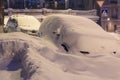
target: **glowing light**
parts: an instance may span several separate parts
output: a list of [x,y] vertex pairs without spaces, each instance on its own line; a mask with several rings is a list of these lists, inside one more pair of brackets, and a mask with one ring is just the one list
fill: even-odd
[[110,18],[107,18],[107,21],[110,21]]

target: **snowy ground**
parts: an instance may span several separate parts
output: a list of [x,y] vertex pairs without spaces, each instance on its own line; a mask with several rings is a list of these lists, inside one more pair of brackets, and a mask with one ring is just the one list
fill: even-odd
[[[113,48],[120,48],[120,45],[119,38],[117,35],[113,34],[107,34],[103,31],[102,36],[105,37],[106,37],[104,41],[105,43],[109,39],[114,38],[109,42],[113,41],[114,42],[108,45],[110,46],[114,45],[116,47],[110,47],[106,46],[109,48],[109,51],[100,51],[101,53],[97,54],[99,53],[82,54],[82,53],[77,54],[74,52],[66,52],[62,46],[61,47],[57,45],[56,44],[56,43],[49,38],[49,35],[39,38],[34,36],[30,36],[26,34],[18,32],[12,33],[0,34],[0,80],[120,80],[120,55],[119,51],[117,52],[109,52],[113,50]],[[100,28],[95,28],[99,31],[102,31]],[[105,38],[100,37],[98,40],[98,41]],[[98,33],[94,35],[99,36],[100,36],[99,33],[95,32]],[[93,43],[91,46],[93,47],[94,46],[95,47]],[[17,65],[13,63],[18,63],[18,65]],[[104,32],[106,35],[103,34]],[[92,36],[87,35],[90,37]],[[98,51],[99,49],[96,48]]]
[[[48,41],[48,40],[30,36],[22,33],[11,33],[7,34],[1,34],[0,37],[0,47],[3,47],[0,49],[2,54],[0,57],[6,56],[9,57],[12,55],[13,56],[19,52],[19,50],[25,49],[25,45],[23,44],[27,44],[26,53],[28,54],[24,54],[25,55],[21,57],[22,60],[21,65],[22,67],[14,71],[2,70],[0,70],[0,76],[1,80],[17,80],[21,80],[22,78],[20,78],[23,73],[21,71],[25,71],[24,77],[22,77],[26,79],[29,78],[28,80],[81,80],[79,79],[86,80],[119,80],[120,78],[119,74],[120,75],[119,71],[120,63],[119,54],[112,54],[108,53],[99,55],[98,54],[94,55],[90,54],[91,55],[81,55],[83,54],[77,55],[69,54],[57,48],[52,42]],[[18,54],[22,55],[25,52],[21,52]],[[15,51],[13,49],[19,49]],[[16,43],[11,43],[11,42],[15,42]],[[5,54],[8,53],[9,50],[9,54]],[[15,67],[14,65],[11,67]],[[4,61],[4,58],[0,58],[3,59]],[[5,48],[6,51],[4,51]],[[6,61],[9,62],[9,61],[10,60]]]

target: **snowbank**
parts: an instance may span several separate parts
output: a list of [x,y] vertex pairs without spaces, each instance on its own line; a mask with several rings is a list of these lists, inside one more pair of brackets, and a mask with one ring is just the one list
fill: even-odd
[[[21,74],[24,79],[27,80],[120,80],[120,69],[119,71],[120,63],[120,58],[119,60],[120,55],[118,54],[113,54],[109,53],[103,54],[104,53],[98,54],[80,55],[74,55],[69,54],[64,51],[63,51],[50,41],[46,38],[39,38],[31,36],[21,33],[11,33],[7,34],[1,34],[0,37],[0,60],[1,58],[0,62],[4,61],[5,57],[7,57],[6,59],[8,63],[10,62],[9,58],[13,58],[16,54],[16,58],[14,59],[19,59],[21,60],[22,70]],[[10,77],[9,79],[3,79],[4,76],[1,75],[6,74],[4,75],[9,76],[11,75],[10,73],[8,74],[9,71],[5,72],[2,73],[4,74],[0,74],[1,79],[6,80],[14,80]]]
[[[0,34],[0,69],[3,69],[4,67],[8,68],[8,66],[14,58],[16,60],[14,61],[19,61],[21,65],[21,77],[25,80],[120,80],[120,56],[119,49],[120,47],[119,40],[115,38],[118,35],[111,35],[103,30],[103,29],[96,24],[92,21],[86,18],[75,16],[55,15],[57,16],[51,16],[47,18],[44,21],[40,28],[40,33],[42,37],[40,38],[34,36],[30,36],[26,34],[22,33],[14,33]],[[11,77],[11,73],[12,72],[7,69],[5,72],[1,70],[0,71],[0,75],[1,79],[6,80],[16,80]],[[3,78],[5,75],[10,77],[5,79]],[[16,66],[12,66],[10,67],[14,67]]]

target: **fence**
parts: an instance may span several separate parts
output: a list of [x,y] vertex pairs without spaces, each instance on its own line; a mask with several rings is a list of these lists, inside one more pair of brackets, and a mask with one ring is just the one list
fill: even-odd
[[17,13],[22,14],[26,14],[35,15],[33,14],[38,15],[42,15],[40,14],[44,15],[55,14],[64,14],[77,15],[87,16],[89,18],[95,21],[96,23],[99,18],[97,15],[97,10],[96,9],[90,10],[74,10],[70,9],[64,10],[56,10],[43,8],[41,9],[7,9],[6,8],[5,13],[9,13],[12,14],[10,13],[15,14]]
[[44,9],[7,9],[6,8],[5,13],[9,13],[10,11],[14,13],[41,13],[42,14],[44,12],[49,14],[50,13],[55,13],[68,14],[82,15],[92,15],[96,16],[97,14],[97,10],[96,9],[90,10],[84,10],[86,11],[82,10],[74,10],[70,9],[64,10],[55,10],[43,8]]

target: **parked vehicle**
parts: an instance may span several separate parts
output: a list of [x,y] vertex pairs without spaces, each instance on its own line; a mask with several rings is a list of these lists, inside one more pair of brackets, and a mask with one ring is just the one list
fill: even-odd
[[33,16],[27,15],[15,14],[17,15],[13,15],[6,19],[5,17],[5,20],[4,31],[7,32],[21,31],[29,34],[37,34],[39,30],[40,24],[41,24],[39,20],[38,20]]
[[52,15],[48,17],[43,21],[39,30],[39,32],[41,37],[46,37],[56,44],[57,46],[61,46],[66,50],[64,51],[75,53],[77,52],[78,53],[88,54],[93,53],[97,54],[98,53],[102,54],[103,53],[113,53],[115,54],[119,52],[119,47],[120,47],[117,40],[111,35],[107,32],[103,30],[100,26],[93,21],[87,18],[81,16],[63,15]]

